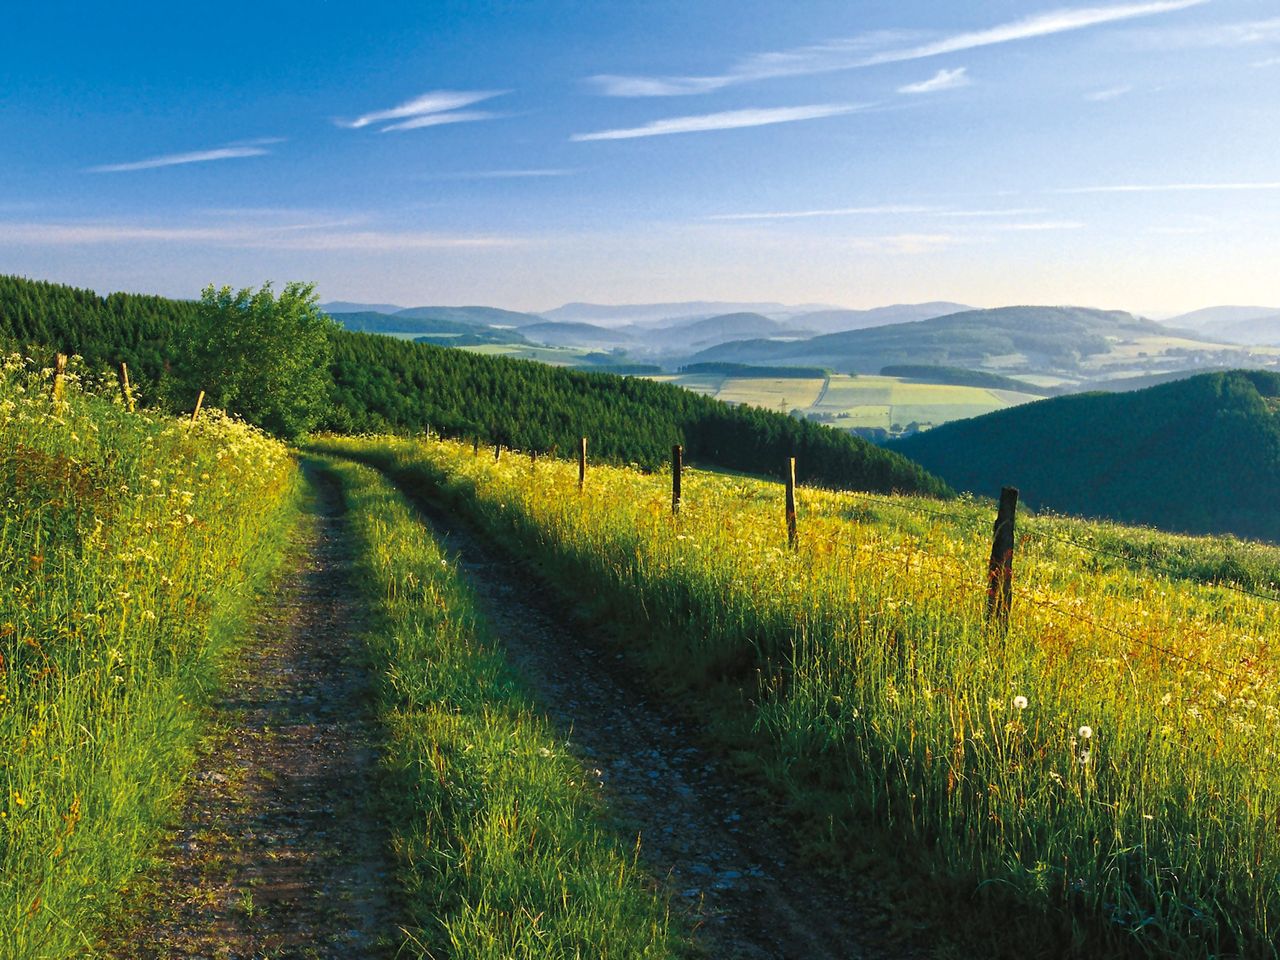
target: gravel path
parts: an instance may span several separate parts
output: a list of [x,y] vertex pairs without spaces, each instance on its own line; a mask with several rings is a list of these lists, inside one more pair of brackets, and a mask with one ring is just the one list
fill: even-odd
[[149,895],[144,896],[140,921],[113,931],[107,954],[121,960],[175,958],[352,960],[389,957],[397,931],[386,891],[391,881],[385,839],[372,806],[376,734],[358,638],[359,612],[353,606],[341,497],[330,477],[310,469],[315,496],[284,574],[266,603],[215,711],[218,734],[198,763],[192,788]]

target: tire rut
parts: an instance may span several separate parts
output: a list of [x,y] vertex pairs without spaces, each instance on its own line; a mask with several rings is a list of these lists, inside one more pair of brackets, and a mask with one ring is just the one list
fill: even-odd
[[377,736],[358,628],[360,615],[349,579],[350,558],[343,540],[345,507],[334,479],[304,463],[314,495],[282,576],[263,605],[251,635],[227,677],[223,697],[214,707],[216,735],[198,761],[189,795],[137,917],[114,932],[105,952],[116,960],[189,957],[247,960],[254,958],[329,960],[389,957],[396,928],[387,890],[392,879],[386,839],[373,806]]
[[750,960],[818,960],[844,958],[883,960],[916,957],[914,950],[885,946],[886,933],[867,921],[851,898],[839,895],[800,864],[782,834],[771,829],[781,819],[766,799],[737,782],[685,721],[662,704],[653,702],[629,674],[624,659],[565,622],[562,605],[534,566],[517,560],[428,498],[407,491],[464,570],[509,659],[529,683],[542,708],[594,776],[611,813],[622,828],[641,837],[641,862],[671,891],[675,910],[685,912],[700,947],[711,957]]

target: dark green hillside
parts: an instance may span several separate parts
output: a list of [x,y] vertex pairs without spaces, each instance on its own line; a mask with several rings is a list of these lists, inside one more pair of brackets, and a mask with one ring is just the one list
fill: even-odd
[[1169,332],[1159,325],[1124,312],[1070,307],[1033,307],[1021,306],[963,312],[919,321],[841,332],[792,343],[752,340],[724,344],[698,353],[692,361],[819,364],[845,372],[873,373],[888,365],[913,364],[960,367],[980,366],[993,357],[1022,353],[1033,368],[1071,370],[1085,357],[1110,351],[1109,337],[1165,336]]
[[1110,394],[1090,393],[1044,400],[965,421],[954,422],[896,442],[891,446],[959,488],[991,496],[1007,483],[1018,487],[1029,504],[1069,513],[1151,525],[1172,531],[1231,534],[1280,541],[1280,511],[1275,504],[1280,478],[1280,375],[1255,370],[1202,375],[1135,392]]
[[195,303],[154,296],[117,293],[102,297],[88,290],[0,274],[0,342],[10,348],[25,348],[36,345],[82,355],[89,369],[116,368],[121,361],[128,363],[133,381],[145,386],[157,382],[168,365],[171,333],[177,324],[191,322],[197,313]]
[[[528,449],[570,451],[581,434],[589,435],[593,457],[654,467],[667,463],[672,443],[683,443],[692,462],[777,476],[787,455],[798,456],[800,477],[833,486],[945,494],[947,486],[904,458],[838,431],[750,407],[733,407],[667,384],[603,373],[580,372],[432,346],[372,334],[338,331],[333,337],[329,411],[322,426],[335,430],[417,432],[429,427]],[[104,299],[89,291],[0,275],[0,342],[82,354],[91,368],[114,368],[123,358],[141,379],[157,381],[174,361],[179,328],[195,322],[196,304],[156,297],[117,294]]]
[[691,461],[754,473],[778,474],[786,456],[795,455],[802,478],[833,486],[946,493],[946,486],[905,459],[845,433],[757,408],[730,406],[668,384],[476,354],[362,334],[342,334],[335,342],[334,413],[327,426],[338,431],[417,431],[429,426],[452,434],[481,437],[523,449],[570,451],[582,434],[590,438],[592,456],[654,468],[669,462],[671,444],[682,442]]

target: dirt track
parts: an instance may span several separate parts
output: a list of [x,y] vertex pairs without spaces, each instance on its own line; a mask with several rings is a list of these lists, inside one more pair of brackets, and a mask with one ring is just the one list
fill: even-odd
[[665,880],[697,929],[697,941],[711,958],[808,960],[904,957],[910,953],[876,948],[884,931],[871,929],[852,902],[835,895],[798,862],[775,826],[778,812],[759,794],[744,790],[699,743],[696,734],[628,677],[621,657],[565,621],[562,605],[532,567],[511,558],[448,512],[420,496],[415,498],[428,522],[460,561],[505,650],[573,750],[594,772],[609,808],[629,835],[640,835],[642,861],[655,876]]
[[331,478],[309,470],[315,494],[284,574],[267,599],[215,712],[216,735],[198,763],[179,829],[169,839],[138,922],[112,930],[108,953],[115,958],[174,958],[350,960],[389,957],[398,932],[386,894],[391,885],[385,840],[372,807],[376,739],[358,636],[359,615],[349,583],[342,500]]

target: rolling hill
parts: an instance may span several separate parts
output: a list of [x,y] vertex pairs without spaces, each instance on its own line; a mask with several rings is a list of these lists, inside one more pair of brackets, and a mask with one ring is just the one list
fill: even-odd
[[943,426],[896,442],[890,446],[961,489],[992,496],[1003,485],[1018,486],[1026,503],[1056,511],[1150,525],[1179,532],[1231,534],[1280,541],[1280,514],[1274,502],[1280,479],[1280,375],[1262,371],[1233,371],[1201,375],[1135,392],[1107,394],[1091,393],[1050,399]]
[[606,325],[620,325],[637,323],[666,326],[668,321],[705,318],[729,313],[748,312],[774,316],[787,316],[834,308],[820,304],[790,305],[774,302],[687,301],[683,302],[615,305],[575,302],[541,312],[546,319],[562,322],[589,322]]
[[975,310],[970,306],[958,303],[941,301],[916,304],[898,304],[862,310],[832,309],[799,314],[789,319],[797,327],[805,327],[820,333],[831,333],[924,320],[956,313]]
[[729,343],[704,351],[691,359],[698,361],[825,363],[845,372],[871,373],[889,365],[910,364],[965,367],[983,366],[994,358],[1017,357],[1034,369],[1077,369],[1082,358],[1109,352],[1112,339],[1167,336],[1169,331],[1155,323],[1123,312],[1071,307],[1020,306],[962,312],[925,320],[830,334],[784,345],[757,340]]
[[1240,323],[1265,317],[1280,315],[1280,307],[1224,305],[1204,308],[1168,318],[1161,322],[1166,326],[1183,330],[1208,331],[1224,325]]

